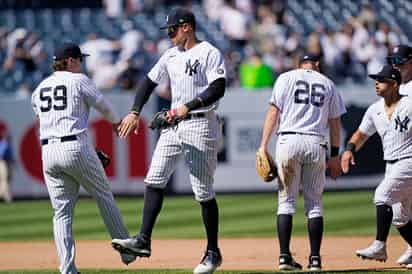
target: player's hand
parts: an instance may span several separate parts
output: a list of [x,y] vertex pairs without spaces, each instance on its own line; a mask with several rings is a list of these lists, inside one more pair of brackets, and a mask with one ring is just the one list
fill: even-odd
[[117,129],[119,137],[122,138],[126,138],[134,129],[134,133],[138,135],[139,117],[140,116],[134,113],[128,113],[123,119]]
[[350,169],[350,165],[355,165],[355,160],[354,155],[351,151],[347,150],[342,155],[341,162],[341,166],[342,170],[345,174],[348,173],[349,169]]
[[183,105],[179,106],[176,110],[176,114],[178,118],[181,118],[183,119],[188,116],[189,110],[186,105]]
[[342,171],[340,163],[339,156],[335,156],[330,158],[327,163],[327,167],[330,169],[330,177],[335,180],[342,174]]

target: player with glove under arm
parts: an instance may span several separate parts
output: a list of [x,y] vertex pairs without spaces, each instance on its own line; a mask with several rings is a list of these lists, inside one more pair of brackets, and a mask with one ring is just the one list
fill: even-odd
[[164,197],[164,190],[169,179],[176,166],[179,158],[183,157],[186,165],[190,172],[190,181],[195,198],[200,204],[204,224],[207,236],[207,245],[205,254],[194,270],[194,274],[211,273],[222,263],[222,258],[218,244],[218,207],[213,186],[215,169],[217,164],[218,139],[220,126],[215,111],[218,105],[218,100],[224,96],[226,72],[223,56],[219,50],[206,41],[199,41],[195,36],[196,24],[194,15],[189,11],[182,9],[176,9],[167,17],[166,28],[170,39],[175,46],[166,51],[148,74],[138,89],[132,110],[122,121],[119,127],[119,135],[124,138],[132,131],[137,129],[140,111],[156,85],[164,80],[169,81],[171,88],[171,111],[167,113],[167,117],[171,119],[177,117],[182,120],[176,126],[166,128],[162,130],[154,152],[149,170],[145,180],[146,185],[144,199],[143,218],[139,235],[128,240],[116,239],[112,241],[113,247],[121,251],[126,251],[141,257],[149,257],[151,253],[151,238],[156,219],[161,209]]

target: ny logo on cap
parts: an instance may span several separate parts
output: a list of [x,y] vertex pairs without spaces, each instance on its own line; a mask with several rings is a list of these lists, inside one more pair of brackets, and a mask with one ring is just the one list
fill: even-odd
[[399,114],[395,119],[395,130],[399,130],[401,132],[406,131],[408,128],[408,124],[410,120],[408,116],[406,116],[401,122],[400,116],[399,118]]

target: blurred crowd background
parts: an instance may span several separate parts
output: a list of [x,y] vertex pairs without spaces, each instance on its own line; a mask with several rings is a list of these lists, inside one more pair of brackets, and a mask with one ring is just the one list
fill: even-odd
[[412,21],[407,19],[412,11],[412,2],[405,0],[342,0],[338,1],[322,0],[203,0],[183,1],[161,0],[74,0],[67,3],[49,0],[0,0],[0,95],[27,96],[40,81],[51,72],[51,63],[54,46],[63,41],[73,41],[80,44],[83,50],[91,55],[86,61],[85,67],[88,74],[102,91],[115,91],[134,90],[137,83],[165,50],[171,46],[165,33],[159,30],[159,26],[164,23],[168,11],[176,5],[185,6],[193,11],[198,22],[197,33],[200,40],[208,40],[224,52],[228,68],[229,86],[256,90],[263,87],[271,87],[279,74],[294,67],[300,54],[305,51],[322,56],[322,71],[338,84],[351,82],[361,84],[366,81],[368,73],[374,72],[384,64],[388,49],[401,43],[408,44],[412,38]]

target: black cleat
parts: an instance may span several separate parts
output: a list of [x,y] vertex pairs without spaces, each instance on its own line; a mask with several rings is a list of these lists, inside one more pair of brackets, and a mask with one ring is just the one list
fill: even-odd
[[292,256],[289,254],[280,254],[279,259],[279,270],[290,271],[302,270],[302,266],[294,260]]
[[309,262],[308,269],[311,271],[320,271],[322,269],[321,258],[320,256],[310,256],[309,258]]
[[112,242],[112,247],[121,253],[125,253],[134,255],[140,257],[150,257],[151,253],[151,242],[146,240],[143,240],[139,235],[137,236],[132,238],[124,239],[113,239]]

